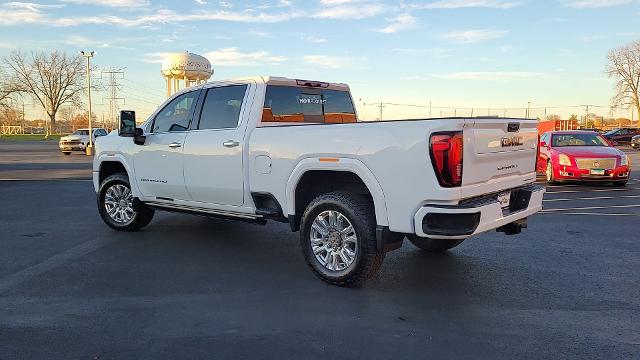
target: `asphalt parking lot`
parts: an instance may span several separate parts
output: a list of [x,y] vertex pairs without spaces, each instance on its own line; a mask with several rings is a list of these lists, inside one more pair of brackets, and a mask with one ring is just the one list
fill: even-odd
[[452,358],[588,358],[621,359],[640,358],[640,152],[629,151],[635,169],[628,187],[569,185],[549,186],[543,213],[531,218],[526,232],[514,237],[491,232],[468,241],[444,256],[425,254],[406,242],[401,250],[389,254],[379,274],[361,290],[332,287],[315,278],[305,265],[298,243],[298,234],[291,233],[286,224],[272,223],[262,226],[159,212],[149,227],[139,233],[117,233],[104,226],[98,215],[91,183],[89,158],[79,154],[65,156],[56,152],[55,143],[0,143],[0,359],[247,358]]

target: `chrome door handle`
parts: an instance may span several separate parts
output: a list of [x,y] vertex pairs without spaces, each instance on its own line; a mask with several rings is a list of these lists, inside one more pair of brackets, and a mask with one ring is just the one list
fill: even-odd
[[225,147],[229,147],[229,148],[238,146],[240,142],[232,140],[229,140],[222,143],[224,144],[221,144]]
[[168,146],[173,149],[178,148],[180,148],[182,145],[179,143],[175,142],[168,145]]

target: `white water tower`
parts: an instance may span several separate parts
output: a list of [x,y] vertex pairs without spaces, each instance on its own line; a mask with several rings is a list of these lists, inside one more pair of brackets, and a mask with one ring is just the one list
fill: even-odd
[[167,89],[167,98],[180,90],[180,83],[184,80],[184,88],[206,82],[214,73],[210,61],[199,55],[187,51],[183,53],[169,53],[162,63],[161,72],[166,81]]

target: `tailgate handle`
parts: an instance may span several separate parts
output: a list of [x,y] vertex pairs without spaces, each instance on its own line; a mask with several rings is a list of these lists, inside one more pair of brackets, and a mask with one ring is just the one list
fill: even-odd
[[513,123],[509,123],[507,129],[508,132],[518,132],[520,128],[520,124],[516,122],[511,122]]

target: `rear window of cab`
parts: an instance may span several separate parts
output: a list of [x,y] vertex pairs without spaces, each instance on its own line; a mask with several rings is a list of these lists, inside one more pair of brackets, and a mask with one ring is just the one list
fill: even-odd
[[262,119],[262,123],[351,123],[356,122],[355,110],[349,92],[336,90],[285,86],[270,86],[266,90]]

